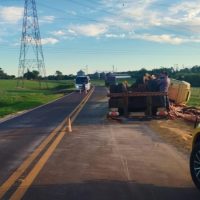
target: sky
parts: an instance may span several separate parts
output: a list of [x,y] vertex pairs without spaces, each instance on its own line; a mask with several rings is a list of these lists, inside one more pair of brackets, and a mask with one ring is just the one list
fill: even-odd
[[[85,70],[87,69],[89,73],[115,70],[120,71],[137,70],[143,68],[149,69],[161,67],[168,67],[175,66],[180,68],[189,67],[200,64],[200,0],[97,0],[36,0],[42,44],[44,53],[45,63],[47,74],[55,74],[56,69],[60,71],[64,74],[74,74],[80,69]],[[24,4],[24,0],[0,0],[0,66],[6,73],[17,75],[19,62],[20,42],[21,38]]]

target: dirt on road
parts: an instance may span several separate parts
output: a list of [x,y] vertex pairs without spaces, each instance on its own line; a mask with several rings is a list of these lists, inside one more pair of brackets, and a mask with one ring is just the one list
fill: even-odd
[[179,150],[184,153],[189,154],[191,150],[192,144],[192,134],[194,130],[194,124],[183,120],[181,119],[177,119],[175,120],[156,120],[149,122],[150,127],[157,133],[167,142],[173,145]]

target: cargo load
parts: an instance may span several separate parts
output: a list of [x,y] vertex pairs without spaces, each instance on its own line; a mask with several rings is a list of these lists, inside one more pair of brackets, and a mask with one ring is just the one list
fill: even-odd
[[170,101],[174,102],[176,104],[185,104],[189,101],[191,93],[191,87],[190,83],[183,81],[176,80],[172,79],[169,89],[168,94]]

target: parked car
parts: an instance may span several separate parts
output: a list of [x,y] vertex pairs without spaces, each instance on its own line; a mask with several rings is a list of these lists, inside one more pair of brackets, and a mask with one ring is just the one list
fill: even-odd
[[195,125],[195,130],[193,136],[192,150],[190,158],[190,170],[193,181],[197,188],[200,189],[200,123],[197,119],[197,121]]

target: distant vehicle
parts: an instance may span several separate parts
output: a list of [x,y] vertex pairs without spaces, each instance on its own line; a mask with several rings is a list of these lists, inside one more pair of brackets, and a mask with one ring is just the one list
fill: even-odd
[[105,86],[116,85],[117,84],[116,80],[116,76],[109,74],[110,75],[106,75],[105,82]]
[[195,126],[195,130],[193,136],[192,150],[190,158],[190,170],[193,181],[197,188],[200,189],[200,122],[198,121],[197,121]]
[[89,91],[91,87],[90,79],[89,76],[77,76],[75,80],[75,87],[77,91],[81,91],[84,90]]
[[108,73],[107,72],[105,79],[105,86],[117,85],[119,81],[119,80],[123,80],[130,79],[131,77],[131,76],[123,74]]

